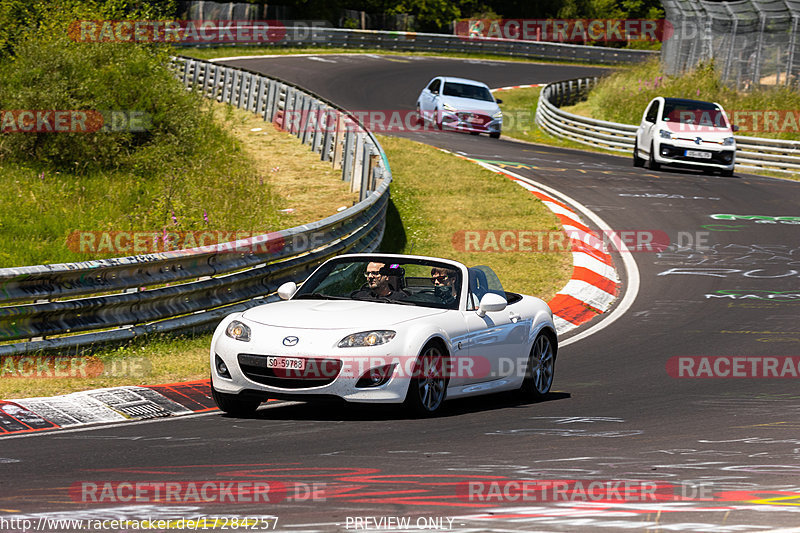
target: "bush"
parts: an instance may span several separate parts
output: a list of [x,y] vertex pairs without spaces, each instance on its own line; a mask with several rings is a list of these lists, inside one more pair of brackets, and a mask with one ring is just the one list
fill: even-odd
[[[169,161],[190,156],[202,145],[201,132],[211,121],[210,117],[199,111],[199,96],[185,91],[166,67],[167,56],[158,49],[122,43],[84,44],[61,39],[31,40],[18,45],[15,58],[0,65],[0,110],[76,110],[102,113],[106,120],[102,130],[90,133],[19,132],[0,134],[0,157],[9,162],[38,161],[50,168],[60,170],[80,168],[97,169],[135,169],[146,173]],[[134,128],[142,131],[131,131],[127,119],[135,118]]]

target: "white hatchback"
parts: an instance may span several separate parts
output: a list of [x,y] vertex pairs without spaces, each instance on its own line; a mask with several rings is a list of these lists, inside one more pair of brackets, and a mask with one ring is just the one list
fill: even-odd
[[438,129],[450,129],[469,132],[473,134],[488,133],[491,138],[499,138],[502,130],[503,116],[498,104],[503,102],[494,98],[488,86],[481,82],[457,77],[436,77],[427,84],[417,99],[416,110],[420,120],[434,123]]
[[640,125],[637,129],[633,157],[633,165],[638,167],[643,166],[646,159],[651,170],[658,170],[662,164],[700,168],[707,172],[719,171],[723,176],[731,176],[734,170],[736,145],[733,133],[739,128],[731,125],[721,105],[717,103],[677,98],[656,97],[650,103],[644,113]]

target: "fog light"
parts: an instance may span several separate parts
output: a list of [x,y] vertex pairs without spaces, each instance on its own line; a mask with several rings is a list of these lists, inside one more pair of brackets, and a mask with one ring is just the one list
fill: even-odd
[[358,388],[369,388],[381,386],[389,380],[394,372],[395,364],[390,364],[379,367],[371,368],[360,377],[355,386]]
[[662,147],[661,150],[661,155],[664,156],[668,156],[669,152],[669,149],[666,147]]
[[220,355],[215,354],[215,363],[217,372],[220,377],[231,379],[231,376],[225,363],[219,356]]

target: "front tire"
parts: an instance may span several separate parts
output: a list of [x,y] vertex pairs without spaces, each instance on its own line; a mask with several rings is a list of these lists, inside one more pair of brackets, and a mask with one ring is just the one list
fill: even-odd
[[495,139],[499,139],[501,135],[501,132],[497,131],[499,132],[492,132],[488,135],[492,138]]
[[655,160],[655,151],[654,146],[651,142],[651,145],[649,157],[649,161],[648,165],[650,170],[656,171],[660,170],[661,166],[662,165]]
[[645,162],[643,158],[639,157],[638,152],[638,144],[635,140],[633,155],[633,166],[636,167],[643,167]]
[[262,402],[254,400],[241,399],[239,396],[220,392],[213,388],[213,384],[211,386],[212,398],[221,411],[234,416],[243,416],[252,415],[257,409]]
[[417,416],[427,417],[436,415],[441,409],[446,396],[447,384],[448,380],[445,371],[445,364],[446,356],[442,349],[435,344],[429,344],[423,350],[415,364],[405,402],[406,406]]
[[519,391],[521,398],[525,400],[540,400],[548,394],[551,388],[554,377],[554,370],[556,354],[554,341],[547,333],[540,333],[534,341],[527,364],[525,377]]

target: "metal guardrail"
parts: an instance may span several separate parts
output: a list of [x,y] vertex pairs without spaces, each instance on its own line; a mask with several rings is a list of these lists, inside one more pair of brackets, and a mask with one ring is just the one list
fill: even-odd
[[[571,140],[586,145],[618,152],[632,153],[635,140],[635,134],[638,126],[598,120],[577,115],[563,111],[559,107],[574,104],[585,98],[589,90],[597,84],[598,77],[567,80],[549,84],[541,90],[536,113],[536,122],[542,129],[555,136]],[[761,138],[740,135],[735,137],[737,146],[736,167],[791,173],[800,172],[800,142]]]
[[[209,330],[225,315],[277,299],[272,293],[285,281],[303,279],[321,262],[340,253],[372,251],[378,248],[383,234],[391,173],[385,155],[377,140],[342,109],[325,100],[282,81],[247,71],[186,58],[173,58],[173,66],[185,85],[209,97],[256,113],[293,133],[326,161],[342,169],[343,177],[360,195],[360,201],[348,209],[317,222],[243,240],[194,249],[85,262],[0,269],[0,342],[0,355],[18,355],[46,351],[77,351],[86,346],[128,340],[152,333]],[[335,117],[328,128],[317,127],[311,122],[322,112]]]
[[[362,30],[320,27],[287,27],[280,40],[246,44],[226,43],[232,46],[258,46],[295,47],[312,46],[338,48],[371,49],[383,49],[397,51],[445,52],[460,53],[480,53],[522,58],[607,64],[624,64],[637,63],[661,54],[657,51],[613,48],[548,42],[481,37],[471,38],[455,35],[394,31]],[[186,43],[186,46],[196,46],[196,43]],[[213,47],[227,44],[214,43]]]

